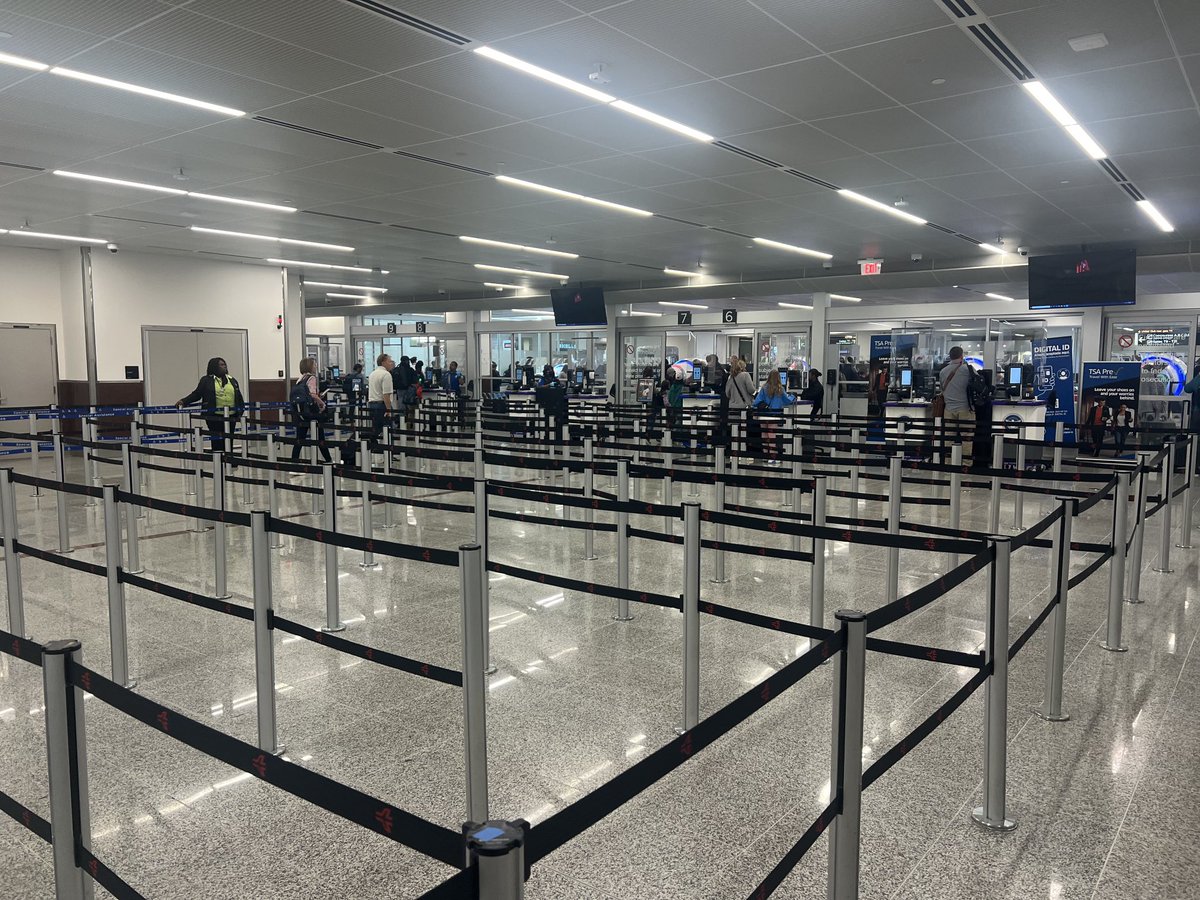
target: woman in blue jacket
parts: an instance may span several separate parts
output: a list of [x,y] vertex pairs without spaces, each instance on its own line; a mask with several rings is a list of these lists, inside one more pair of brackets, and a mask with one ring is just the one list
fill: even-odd
[[[769,373],[766,381],[755,396],[754,408],[764,416],[761,423],[763,446],[768,455],[782,454],[782,438],[775,436],[778,420],[772,413],[782,413],[786,407],[793,405],[796,401],[795,397],[784,390],[778,370],[773,368]],[[778,460],[773,459],[770,464],[778,464]],[[771,449],[773,443],[775,448]]]

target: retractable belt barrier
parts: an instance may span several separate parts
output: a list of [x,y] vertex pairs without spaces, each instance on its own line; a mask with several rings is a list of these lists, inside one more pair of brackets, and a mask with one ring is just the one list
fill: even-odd
[[487,561],[487,567],[489,571],[528,581],[559,587],[577,592],[595,594],[599,596],[621,599],[678,610],[682,607],[681,598],[649,592],[623,588],[527,570],[493,561]]
[[270,518],[267,530],[302,538],[318,543],[330,544],[350,549],[375,553],[452,567],[458,567],[458,556],[456,552],[448,550],[407,545],[395,542],[333,532],[292,523],[278,518]]
[[[995,547],[987,547],[935,581],[885,606],[868,613],[866,617],[866,629],[868,634],[875,632],[922,608],[960,585],[979,572],[984,570],[995,558]],[[973,546],[978,550],[978,545]]]
[[255,612],[252,608],[222,600],[126,572],[124,569],[119,569],[118,578],[122,583],[205,609],[249,621],[253,620]]

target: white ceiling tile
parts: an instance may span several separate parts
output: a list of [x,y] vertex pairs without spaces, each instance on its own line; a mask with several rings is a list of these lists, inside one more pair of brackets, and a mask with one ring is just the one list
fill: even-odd
[[845,142],[808,125],[796,124],[779,128],[732,136],[728,142],[737,146],[778,162],[805,171],[813,163],[857,155],[859,151]]
[[964,174],[991,170],[994,166],[968,147],[959,143],[947,143],[925,147],[883,152],[877,156],[915,177],[922,178]]
[[807,120],[895,106],[894,100],[826,57],[816,57],[795,62],[765,68],[724,79],[727,83],[751,96],[802,120]]
[[1088,123],[1175,110],[1188,110],[1193,118],[1197,118],[1196,102],[1176,59],[1171,59],[1128,66],[1120,69],[1099,71],[1047,80],[1047,86],[1079,122]]
[[457,33],[474,41],[491,41],[526,32],[578,17],[579,12],[563,2],[556,0],[456,0],[452,4],[441,0],[405,0],[399,7],[406,13]]
[[879,152],[925,146],[945,142],[947,135],[905,108],[894,108],[821,120],[815,124],[822,130],[865,152]]
[[791,123],[792,117],[755,100],[719,81],[708,81],[638,96],[634,99],[637,104],[655,113],[663,115],[720,138],[733,134],[759,130]]
[[384,75],[352,86],[335,89],[322,95],[327,99],[382,116],[410,123],[445,136],[460,136],[500,126],[513,121],[512,117],[441,94]]
[[553,115],[538,119],[536,124],[548,129],[570,135],[616,151],[627,152],[638,152],[683,145],[692,142],[689,138],[610,108],[595,106]]
[[[96,35],[115,36],[169,10],[168,6],[153,0],[105,0],[101,2],[78,2],[74,0],[3,0],[0,4],[0,27],[3,27],[5,13],[21,14]],[[21,53],[16,50],[6,52]]]
[[1104,122],[1091,123],[1088,127],[1090,132],[1111,156],[1119,158],[1123,154],[1184,147],[1200,147],[1200,116],[1190,113],[1158,113]]
[[911,110],[960,141],[1023,132],[1047,125],[1047,115],[1025,90],[1018,85],[1010,83],[1004,87],[912,105]]
[[1200,18],[1196,14],[1196,9],[1193,0],[1159,0],[1159,5],[1166,20],[1169,32],[1176,45],[1177,52],[1184,54],[1200,53]]
[[487,130],[473,134],[469,140],[487,149],[499,160],[509,155],[519,158],[530,158],[557,165],[570,165],[612,155],[612,149],[583,139],[579,136],[566,131],[556,130],[529,122],[525,122]]
[[901,35],[923,31],[945,25],[949,20],[940,5],[929,0],[840,0],[836,4],[823,0],[755,0],[759,6],[825,52],[877,42]]

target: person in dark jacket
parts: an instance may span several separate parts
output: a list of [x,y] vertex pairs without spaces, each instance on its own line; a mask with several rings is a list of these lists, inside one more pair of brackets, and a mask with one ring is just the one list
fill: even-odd
[[392,371],[393,386],[397,405],[395,410],[404,414],[406,421],[410,419],[412,410],[416,403],[416,397],[415,386],[417,378],[409,357],[402,356],[399,362]]
[[814,419],[822,414],[824,395],[824,388],[820,380],[820,374],[817,369],[813,368],[809,370],[808,385],[801,394],[801,399],[812,403],[810,417]]
[[193,391],[175,404],[177,408],[199,402],[207,427],[212,439],[212,450],[223,453],[225,449],[225,410],[228,410],[228,418],[231,423],[240,418],[245,402],[242,392],[235,378],[229,374],[226,359],[215,357],[208,361],[206,375],[201,378]]

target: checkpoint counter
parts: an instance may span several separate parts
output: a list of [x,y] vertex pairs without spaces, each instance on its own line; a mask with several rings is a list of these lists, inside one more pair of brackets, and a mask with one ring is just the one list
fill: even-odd
[[[895,436],[901,424],[905,427],[905,443],[922,444],[932,439],[932,429],[925,423],[933,423],[932,405],[929,401],[912,400],[908,401],[889,401],[884,403],[887,437]],[[918,427],[910,428],[914,423]]]
[[[1025,425],[1045,425],[1046,419],[1046,402],[1042,400],[995,399],[992,403],[992,422],[996,424]],[[1027,429],[1032,436],[1034,429]]]

